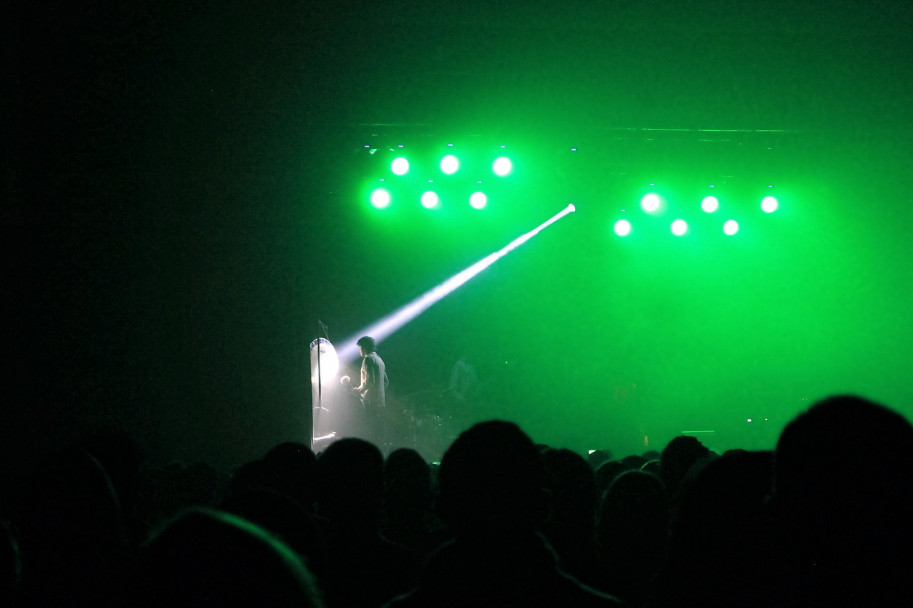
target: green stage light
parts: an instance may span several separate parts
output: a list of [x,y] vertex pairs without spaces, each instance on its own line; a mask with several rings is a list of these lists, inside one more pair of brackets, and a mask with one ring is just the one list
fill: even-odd
[[409,170],[410,166],[408,160],[404,157],[398,157],[391,162],[391,168],[392,172],[396,175],[405,175]]
[[655,213],[659,210],[661,203],[660,197],[654,193],[648,193],[641,198],[641,206],[644,211],[650,213]]
[[713,196],[706,196],[701,203],[701,207],[704,212],[709,213],[713,213],[718,210],[719,206],[719,202],[717,198]]
[[674,235],[678,236],[682,236],[686,234],[688,229],[687,223],[682,219],[677,219],[671,223],[671,230]]
[[512,161],[507,157],[498,157],[493,163],[492,168],[495,175],[502,177],[509,175],[512,171]]
[[739,225],[737,221],[730,219],[724,223],[723,230],[726,235],[731,236],[735,235],[739,230]]
[[487,204],[488,200],[486,195],[482,192],[474,192],[470,197],[469,201],[471,206],[476,209],[480,209],[484,208]]
[[458,158],[454,155],[445,155],[440,162],[440,168],[442,172],[448,175],[454,174],[459,168],[459,162]]
[[378,188],[371,193],[370,198],[372,205],[379,209],[387,207],[391,201],[391,195],[386,189]]
[[625,219],[616,221],[613,228],[615,233],[619,236],[624,237],[630,234],[631,230],[631,225],[629,221]]
[[431,209],[437,207],[439,203],[439,196],[435,192],[431,191],[427,191],[422,194],[421,199],[421,204],[426,208]]
[[775,212],[778,208],[779,204],[777,198],[773,196],[767,196],[762,199],[761,204],[761,209],[766,213],[771,213]]

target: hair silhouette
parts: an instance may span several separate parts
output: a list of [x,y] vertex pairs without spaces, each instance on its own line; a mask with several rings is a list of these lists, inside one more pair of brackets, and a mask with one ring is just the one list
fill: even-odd
[[181,514],[153,537],[144,549],[141,560],[137,603],[152,608],[204,606],[219,606],[321,608],[322,604],[309,571],[294,552],[260,527],[239,517],[215,510],[191,509]]

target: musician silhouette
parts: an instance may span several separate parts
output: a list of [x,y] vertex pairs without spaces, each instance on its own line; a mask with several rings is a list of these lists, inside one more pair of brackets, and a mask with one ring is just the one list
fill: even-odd
[[376,342],[374,338],[369,336],[363,336],[356,342],[362,358],[360,372],[360,384],[355,387],[349,386],[349,390],[359,397],[365,413],[365,429],[361,434],[367,439],[373,441],[384,450],[389,440],[387,431],[386,408],[386,389],[389,383],[384,360],[376,353]]

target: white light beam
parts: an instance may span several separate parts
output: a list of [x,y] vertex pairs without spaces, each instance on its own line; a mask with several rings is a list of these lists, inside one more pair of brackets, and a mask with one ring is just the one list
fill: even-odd
[[534,229],[511,241],[508,245],[478,261],[417,298],[341,343],[343,345],[338,351],[339,360],[351,360],[357,355],[357,349],[355,343],[359,337],[366,335],[373,337],[378,343],[396,331],[500,259],[524,243],[550,225],[576,210],[574,204],[570,204],[560,212]]

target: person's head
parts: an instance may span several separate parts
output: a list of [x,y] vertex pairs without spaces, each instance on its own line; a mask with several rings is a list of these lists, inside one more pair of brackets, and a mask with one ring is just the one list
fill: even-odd
[[494,530],[530,531],[543,522],[548,513],[548,495],[545,489],[545,473],[539,451],[531,439],[514,423],[496,420],[476,424],[462,433],[447,450],[442,459],[439,474],[439,514],[444,522],[453,527],[458,536],[470,534],[486,535]]
[[335,441],[318,457],[316,468],[318,513],[330,521],[350,525],[377,526],[383,495],[384,458],[379,448],[369,441],[353,436]]
[[546,448],[541,454],[546,476],[547,487],[551,494],[551,523],[557,526],[578,526],[583,529],[591,527],[594,521],[597,498],[595,474],[583,456],[569,449],[563,448]]
[[362,336],[356,343],[360,350],[363,357],[370,353],[376,351],[376,342],[374,338],[369,336]]
[[315,477],[316,473],[316,456],[309,446],[300,442],[288,441],[279,444],[270,449],[264,457],[263,462],[272,473],[277,484],[276,489],[284,493],[297,501],[309,510],[313,509]]
[[183,513],[151,537],[141,554],[138,596],[139,603],[150,608],[211,605],[312,607],[318,608],[323,605],[311,574],[298,556],[286,545],[258,526],[234,515],[211,509],[193,509]]
[[913,457],[913,426],[903,415],[875,402],[852,395],[838,395],[818,402],[788,423],[780,435],[775,451],[773,504],[789,554],[803,572],[813,563],[817,578],[828,594],[842,600],[851,596],[870,605],[911,605],[913,591],[909,584],[909,564],[913,562]]
[[801,531],[805,539],[817,545],[825,543],[849,546],[870,542],[876,533],[888,538],[897,536],[889,527],[902,522],[909,534],[908,515],[913,503],[913,426],[900,414],[874,402],[855,396],[842,395],[821,400],[787,424],[779,438],[776,449],[774,497],[780,513],[794,524],[793,531]]
[[679,493],[689,471],[698,461],[710,454],[710,450],[706,447],[696,438],[692,436],[680,435],[672,439],[663,450],[660,459],[660,475],[672,499],[676,500]]
[[638,470],[626,470],[617,475],[610,483],[598,507],[596,538],[606,555],[621,556],[642,555],[645,550],[658,556],[665,554],[669,528],[670,512],[667,492],[663,483],[657,475]]
[[433,493],[431,471],[429,466],[417,451],[411,448],[398,448],[387,457],[384,467],[385,501],[385,514],[388,520],[402,520],[406,517],[413,518],[417,515],[416,511],[425,511],[429,513],[433,500]]

